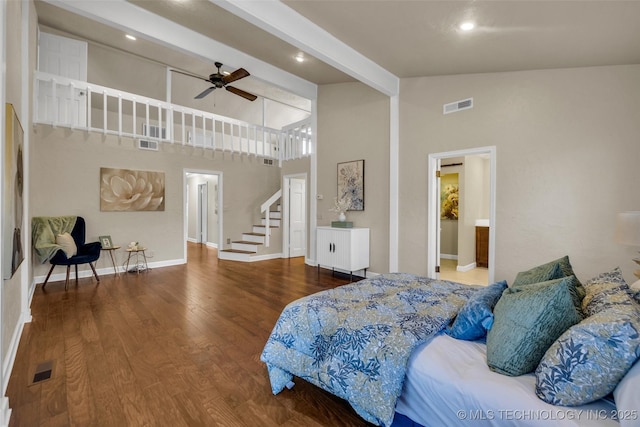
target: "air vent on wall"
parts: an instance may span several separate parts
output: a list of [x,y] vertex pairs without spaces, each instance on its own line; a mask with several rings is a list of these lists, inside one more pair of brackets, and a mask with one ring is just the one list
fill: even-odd
[[268,166],[274,166],[274,160],[272,159],[265,159],[267,158],[263,159],[263,165]]
[[143,140],[138,140],[138,145],[139,149],[147,150],[158,151],[158,143],[157,141]]
[[469,98],[467,99],[458,101],[446,104],[443,107],[443,114],[447,114],[464,110],[473,108],[473,98]]

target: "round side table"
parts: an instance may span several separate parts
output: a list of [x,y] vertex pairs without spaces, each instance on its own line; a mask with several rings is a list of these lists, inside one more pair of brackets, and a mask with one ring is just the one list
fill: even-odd
[[114,275],[118,275],[114,254],[114,250],[115,251],[121,248],[121,246],[114,246],[112,247],[106,248],[102,247],[101,250],[106,251],[109,253],[112,263],[114,271]]
[[135,269],[138,275],[141,269],[139,265],[138,259],[141,252],[143,257],[144,263],[145,271],[149,271],[145,250],[146,252],[146,248],[141,248],[139,247],[134,249],[128,248],[126,250],[128,253],[125,271],[129,272],[129,265],[132,254],[136,254],[136,264]]

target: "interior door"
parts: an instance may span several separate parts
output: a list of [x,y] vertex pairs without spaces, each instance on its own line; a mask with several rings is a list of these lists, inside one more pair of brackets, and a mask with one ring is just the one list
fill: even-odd
[[440,268],[441,246],[441,200],[440,196],[441,182],[441,159],[436,159],[435,171],[436,187],[439,191],[436,198],[436,213],[435,217],[436,225],[436,230],[437,230],[435,242],[436,248],[436,257],[435,276],[436,280],[440,278]]
[[196,237],[197,243],[207,243],[208,235],[207,229],[208,219],[208,184],[209,183],[206,182],[198,184],[198,204],[197,227],[197,235]]
[[[59,76],[86,82],[87,80],[87,46],[86,42],[46,33],[40,31],[38,49],[38,70]],[[65,124],[69,124],[76,127],[86,127],[87,107],[86,91],[72,86],[63,86],[57,85],[55,89],[50,82],[41,82],[38,88],[38,109],[37,113],[40,120]]]
[[291,257],[306,256],[306,183],[305,179],[297,178],[291,178],[289,188],[289,225],[290,229],[289,234],[289,253]]

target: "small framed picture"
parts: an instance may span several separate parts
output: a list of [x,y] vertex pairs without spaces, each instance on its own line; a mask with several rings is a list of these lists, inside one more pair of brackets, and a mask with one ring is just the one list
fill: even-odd
[[113,248],[113,244],[112,241],[111,236],[100,236],[99,239],[102,248],[105,249],[109,249]]

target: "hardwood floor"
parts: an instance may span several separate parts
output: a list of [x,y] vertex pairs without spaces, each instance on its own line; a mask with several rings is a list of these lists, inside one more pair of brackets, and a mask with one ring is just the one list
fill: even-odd
[[[302,258],[244,263],[217,260],[215,249],[188,243],[188,265],[155,269],[139,274],[103,275],[99,284],[92,278],[80,279],[78,286],[73,281],[65,293],[64,282],[50,282],[44,292],[38,284],[32,303],[33,321],[25,326],[7,391],[12,412],[9,426],[302,426],[367,426],[346,402],[296,378],[296,386],[275,396],[271,392],[266,367],[258,358],[281,311],[287,303],[305,295],[347,283],[349,278],[331,276],[331,271],[306,266]],[[51,359],[54,365],[51,379],[28,386],[36,365]]]

